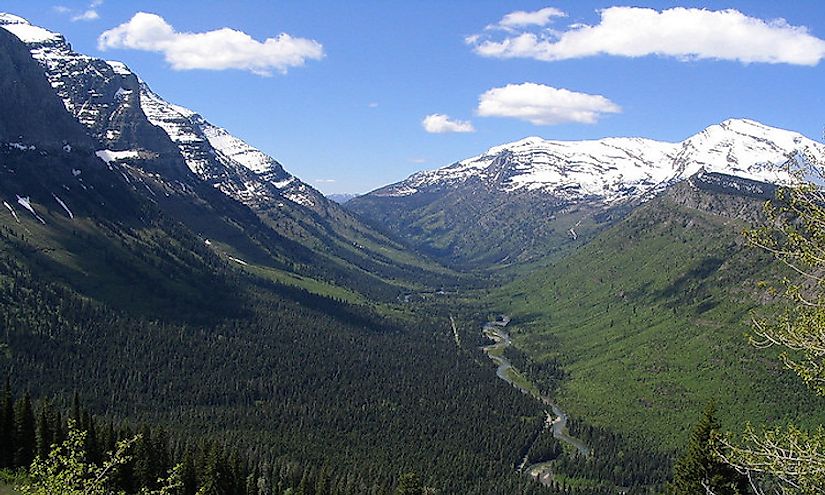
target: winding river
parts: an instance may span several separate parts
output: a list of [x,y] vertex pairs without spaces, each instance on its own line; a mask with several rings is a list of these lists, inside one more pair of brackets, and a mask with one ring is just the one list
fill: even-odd
[[[519,377],[518,372],[504,355],[504,351],[512,345],[511,338],[505,329],[511,319],[505,315],[496,321],[486,323],[482,329],[484,335],[496,343],[481,348],[497,366],[496,376],[525,393],[534,397],[550,408],[545,411],[547,418],[546,428],[551,429],[554,438],[571,446],[580,454],[586,457],[590,454],[591,449],[582,441],[570,435],[567,427],[568,415],[550,398],[527,388],[524,384],[514,380],[514,375]],[[548,462],[530,466],[526,466],[527,459],[526,455],[518,469],[522,472],[526,472],[540,481],[544,483],[550,478],[546,473],[549,468]]]

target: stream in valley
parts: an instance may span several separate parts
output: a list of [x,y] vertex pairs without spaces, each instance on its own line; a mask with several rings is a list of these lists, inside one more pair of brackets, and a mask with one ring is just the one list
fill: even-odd
[[[511,319],[505,315],[495,321],[486,323],[482,329],[483,334],[496,343],[481,348],[497,366],[496,376],[525,393],[532,396],[549,408],[544,411],[547,417],[545,429],[550,429],[556,439],[573,447],[580,455],[588,456],[591,450],[584,442],[570,435],[567,427],[568,415],[550,398],[528,388],[526,379],[515,369],[509,359],[505,356],[504,351],[513,344],[506,328]],[[551,479],[550,467],[549,463],[543,463],[527,466],[527,455],[517,469],[528,474],[546,485]]]

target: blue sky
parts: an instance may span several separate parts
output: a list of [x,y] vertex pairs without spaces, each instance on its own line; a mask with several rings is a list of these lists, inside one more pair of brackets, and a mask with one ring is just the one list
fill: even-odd
[[[63,1],[3,0],[2,9],[64,34],[78,52],[123,61],[165,99],[190,108],[278,159],[287,169],[324,192],[363,192],[402,179],[417,170],[435,168],[479,153],[492,146],[534,135],[552,139],[588,139],[609,136],[640,136],[676,142],[729,117],[745,117],[800,132],[821,142],[825,117],[825,4],[821,0],[700,2],[501,1],[236,1]],[[277,61],[267,68],[220,66],[219,53],[204,62],[186,59],[192,54],[149,49],[126,37],[111,35],[108,49],[100,50],[98,36],[131,20],[137,12],[154,13],[178,33],[202,33],[229,27],[260,41],[285,33],[303,42],[304,66]],[[739,39],[692,36],[689,25],[713,25],[734,22],[725,32],[746,28]],[[704,19],[699,11],[669,11],[676,6],[710,10],[735,9],[738,13]],[[473,132],[427,132],[421,121],[433,114],[450,116],[431,119],[430,130]],[[517,103],[525,98],[545,103],[537,110]],[[688,25],[682,40],[670,35]],[[656,10],[609,9],[629,5]],[[604,12],[616,13],[611,26]],[[653,21],[667,29],[648,29]],[[211,64],[210,70],[186,65]],[[618,15],[643,16],[626,21]],[[597,27],[584,33],[581,24]]]

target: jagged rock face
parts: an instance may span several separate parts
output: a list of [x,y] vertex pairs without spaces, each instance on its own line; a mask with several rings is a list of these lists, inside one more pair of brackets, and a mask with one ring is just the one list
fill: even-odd
[[322,195],[284,170],[278,162],[219,127],[213,125],[191,110],[169,103],[155,93],[123,63],[103,60],[76,53],[61,35],[33,25],[24,19],[8,14],[0,14],[0,26],[14,34],[30,48],[32,57],[44,67],[51,86],[62,99],[67,110],[81,122],[104,150],[135,151],[131,156],[141,158],[137,165],[162,175],[167,179],[182,180],[190,172],[231,197],[255,208],[282,207],[285,199],[312,209],[324,207],[326,202]]
[[24,46],[12,35],[0,29],[0,92],[3,96],[0,105],[0,143],[12,143],[20,147],[28,146],[59,148],[70,142],[75,146],[82,145],[91,149],[92,143],[83,130],[64,110],[35,65],[31,63],[29,55]]

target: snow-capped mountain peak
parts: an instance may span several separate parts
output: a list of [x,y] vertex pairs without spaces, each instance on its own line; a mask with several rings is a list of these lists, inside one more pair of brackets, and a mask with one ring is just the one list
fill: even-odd
[[7,13],[0,13],[0,26],[13,33],[22,41],[29,44],[65,43],[63,36],[40,27],[32,25],[29,21],[21,17]]
[[805,154],[820,162],[825,158],[825,146],[794,132],[775,128],[747,119],[729,119],[719,124],[713,125],[679,143],[663,142],[642,138],[610,138],[582,141],[561,141],[532,137],[491,148],[482,154],[439,169],[420,172],[399,183],[377,190],[374,194],[381,196],[408,196],[417,193],[457,188],[469,182],[481,183],[488,189],[507,193],[536,191],[567,200],[590,199],[613,202],[642,197],[659,191],[702,170],[727,174],[764,182],[788,183],[794,180],[785,165],[789,160]]
[[157,94],[122,62],[102,60],[75,52],[61,35],[33,25],[23,18],[10,14],[0,13],[0,25],[28,45],[33,58],[43,66],[51,85],[64,102],[64,106],[87,128],[104,150],[135,150],[137,142],[158,144],[158,140],[150,135],[161,129],[177,148],[190,172],[232,197],[251,206],[262,206],[269,203],[280,204],[284,198],[307,207],[317,206],[325,202],[322,195],[290,174],[274,159],[223,129],[212,124],[190,109],[168,102]]
[[794,180],[786,165],[790,161],[800,162],[809,158],[821,164],[825,158],[825,146],[795,132],[768,126],[750,119],[728,119],[719,124],[712,125],[681,143],[679,151],[674,161],[682,179],[702,169],[769,183],[789,183]]

